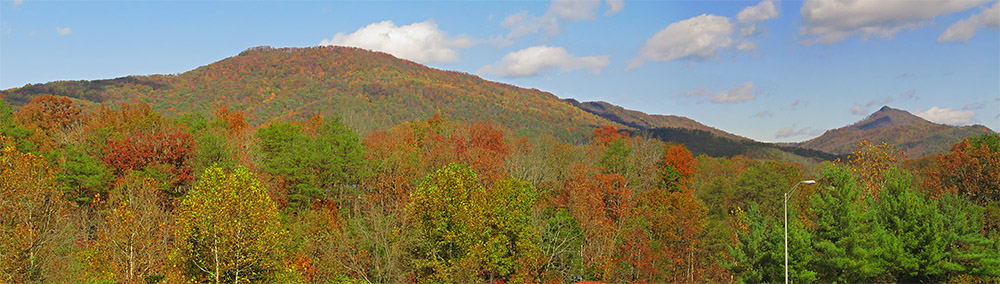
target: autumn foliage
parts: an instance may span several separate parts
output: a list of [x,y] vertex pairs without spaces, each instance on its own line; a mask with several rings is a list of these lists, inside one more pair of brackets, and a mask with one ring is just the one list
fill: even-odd
[[82,114],[82,110],[72,102],[71,98],[49,95],[44,95],[33,98],[30,103],[24,105],[16,115],[18,119],[26,126],[39,128],[45,131],[57,131],[71,126],[80,122]]
[[931,170],[927,183],[927,187],[937,189],[939,194],[946,192],[951,192],[966,196],[978,202],[1000,202],[1000,137],[995,134],[985,134],[981,136],[967,138],[953,146],[950,151],[938,157],[936,167]]
[[18,151],[11,140],[4,136],[0,136],[0,205],[0,281],[14,283],[44,281],[52,271],[47,270],[49,264],[56,261],[54,252],[58,247],[55,238],[61,224],[68,215],[68,207],[60,192],[56,190],[53,173],[44,159],[39,156]]
[[219,168],[209,168],[202,179],[189,194],[177,210],[174,262],[188,282],[213,282],[268,281],[280,273],[285,245],[282,241],[286,233],[281,227],[276,206],[269,196],[266,189],[244,168],[240,167],[228,174]]
[[123,139],[110,141],[105,148],[104,163],[115,169],[119,176],[131,170],[140,170],[150,166],[158,165],[166,167],[166,171],[172,176],[171,182],[176,185],[189,184],[193,178],[192,170],[187,161],[193,157],[194,144],[190,134],[178,129],[165,129],[152,134],[141,132]]
[[[496,121],[448,116],[448,108],[412,121],[357,130],[358,114],[341,116],[234,107],[238,97],[211,112],[162,116],[146,103],[77,107],[72,99],[48,95],[18,109],[15,119],[1,119],[0,148],[0,282],[103,283],[261,282],[266,283],[571,283],[597,280],[606,283],[695,283],[776,282],[782,280],[782,193],[802,179],[817,179],[789,198],[790,277],[797,282],[990,282],[1000,277],[1000,264],[997,199],[1000,138],[995,135],[971,137],[954,145],[949,152],[911,163],[891,145],[862,143],[844,162],[833,163],[785,159],[695,157],[687,148],[608,126],[576,129],[578,145]],[[328,90],[357,89],[378,100],[421,105],[398,96],[400,90],[422,92],[436,101],[449,99],[435,88],[403,87],[391,81],[374,83],[332,82]],[[224,91],[249,90],[263,100],[291,103],[279,86],[232,86]],[[325,76],[327,72],[367,72],[364,66],[331,66],[295,71],[310,76]],[[255,114],[281,111],[281,118],[259,124]],[[283,56],[272,49],[247,51],[266,54],[276,63]],[[238,73],[216,74],[206,68],[195,75],[243,77]],[[159,93],[143,85],[123,92]],[[237,57],[241,67],[262,64]],[[448,77],[457,86],[465,76]]]

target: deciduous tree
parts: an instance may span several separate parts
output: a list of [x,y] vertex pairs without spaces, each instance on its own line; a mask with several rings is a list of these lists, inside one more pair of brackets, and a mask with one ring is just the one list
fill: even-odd
[[230,174],[225,174],[221,168],[213,167],[206,170],[201,180],[181,203],[177,210],[174,261],[190,282],[232,282],[273,281],[281,271],[284,260],[286,232],[282,229],[276,206],[269,196],[267,191],[246,168],[238,167]]
[[445,282],[513,281],[518,282],[528,281],[528,269],[522,268],[528,261],[538,258],[534,232],[530,224],[530,210],[536,198],[530,184],[514,180],[503,180],[490,189],[483,188],[474,171],[458,164],[451,164],[427,176],[423,183],[411,194],[409,207],[423,235],[423,243],[417,247],[417,258],[415,262],[418,281]]
[[173,226],[169,213],[160,205],[160,199],[156,181],[131,173],[118,181],[107,201],[101,203],[107,207],[102,209],[103,222],[96,230],[94,243],[89,249],[93,251],[86,261],[88,274],[106,277],[106,279],[89,279],[95,281],[103,280],[119,283],[147,283],[156,282],[165,278],[169,264],[167,258]]
[[42,157],[31,154],[19,152],[9,138],[0,135],[0,282],[19,283],[38,281],[44,281],[50,272],[45,270],[46,264],[52,261],[54,247],[53,242],[60,224],[68,214],[68,207],[54,183],[54,176],[47,163]]
[[969,137],[953,145],[950,151],[940,156],[936,167],[930,170],[925,186],[940,196],[944,192],[954,192],[982,205],[992,202],[993,206],[1000,204],[1000,135],[994,134],[984,134],[980,136]]

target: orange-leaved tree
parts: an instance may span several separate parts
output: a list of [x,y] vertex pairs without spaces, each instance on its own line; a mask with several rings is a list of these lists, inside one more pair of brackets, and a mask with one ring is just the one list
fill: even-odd
[[568,210],[578,223],[585,235],[585,241],[581,250],[584,261],[594,279],[611,280],[615,271],[615,264],[617,258],[617,238],[620,232],[623,219],[631,215],[633,207],[633,194],[626,181],[621,175],[600,173],[597,169],[575,164],[572,168],[570,177],[564,185]]
[[931,170],[925,186],[939,194],[946,192],[953,192],[965,196],[974,201],[981,204],[1000,201],[1000,135],[994,134],[985,134],[967,138],[953,145],[950,151],[940,156],[936,167]]
[[33,98],[30,103],[24,105],[15,115],[22,124],[29,127],[36,127],[46,131],[58,131],[76,124],[80,123],[82,110],[74,104],[70,98],[60,96],[46,95]]
[[659,187],[671,192],[682,191],[690,185],[695,169],[697,166],[690,151],[681,145],[671,143],[664,146],[663,160],[660,166],[660,182]]

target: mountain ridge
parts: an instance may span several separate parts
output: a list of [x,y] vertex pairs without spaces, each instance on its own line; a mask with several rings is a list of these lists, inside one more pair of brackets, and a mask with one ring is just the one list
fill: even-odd
[[[85,105],[141,101],[150,103],[155,110],[176,113],[200,112],[211,113],[214,107],[225,106],[232,110],[246,112],[250,119],[258,123],[309,116],[316,114],[341,116],[349,126],[363,134],[403,122],[424,119],[437,112],[450,119],[469,121],[494,121],[522,135],[550,134],[566,142],[587,142],[591,129],[608,124],[622,130],[639,129],[625,124],[630,123],[646,128],[671,127],[705,130],[734,139],[748,139],[707,126],[688,118],[649,115],[634,110],[626,121],[606,118],[560,99],[551,93],[486,80],[468,73],[436,69],[380,52],[348,47],[276,48],[261,46],[247,49],[236,55],[179,74],[165,75],[130,76],[113,79],[85,81],[59,81],[0,91],[0,96],[17,106],[25,104],[35,95],[50,94],[71,97]],[[622,112],[626,109],[601,102]]]
[[647,114],[642,112],[628,109],[602,101],[596,101],[580,102],[571,98],[562,100],[566,102],[588,112],[599,116],[639,130],[648,130],[658,128],[678,128],[705,131],[717,136],[738,141],[753,141],[751,139],[737,135],[709,126],[705,125],[690,118],[673,115]]
[[907,111],[886,106],[883,107],[861,120],[849,125],[824,132],[821,136],[801,142],[791,144],[798,147],[826,152],[837,155],[843,155],[851,153],[859,142],[866,140],[872,143],[884,143],[894,145],[905,153],[907,157],[914,158],[942,152],[948,149],[955,143],[969,136],[995,132],[983,125],[955,126],[940,124],[928,121]]
[[[549,135],[568,143],[587,143],[592,129],[605,125],[637,133],[654,130],[659,134],[697,135],[702,140],[679,137],[658,138],[665,141],[685,141],[692,143],[716,139],[699,134],[703,132],[742,145],[757,141],[706,125],[688,117],[644,113],[601,101],[581,102],[574,99],[561,99],[550,93],[487,80],[469,73],[436,69],[381,52],[349,47],[276,48],[260,46],[246,49],[238,54],[182,73],[167,75],[137,75],[102,80],[58,81],[0,90],[0,97],[15,106],[26,104],[32,97],[47,94],[71,97],[86,107],[104,103],[113,105],[124,102],[148,102],[158,111],[175,114],[202,112],[211,113],[216,107],[225,106],[234,111],[244,111],[250,120],[258,123],[307,117],[315,114],[340,116],[347,125],[364,135],[402,122],[425,119],[436,113],[459,121],[493,121],[521,135]],[[865,119],[848,126],[829,130],[819,137],[798,143],[771,143],[787,152],[789,146],[839,155],[848,154],[861,139],[898,145],[914,157],[943,150],[961,138],[990,130],[982,126],[955,127],[931,123],[904,111],[885,106]],[[929,135],[917,135],[912,132],[922,132]]]

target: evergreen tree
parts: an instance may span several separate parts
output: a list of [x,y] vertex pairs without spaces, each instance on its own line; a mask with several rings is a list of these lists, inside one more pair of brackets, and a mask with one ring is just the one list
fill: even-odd
[[885,272],[884,263],[877,257],[881,256],[879,240],[885,235],[878,226],[872,224],[872,218],[866,208],[870,199],[859,198],[861,187],[849,169],[845,167],[831,165],[823,170],[823,182],[825,186],[809,197],[810,220],[812,225],[811,237],[815,256],[809,266],[821,281],[841,283],[878,281]]
[[[951,282],[976,281],[1000,278],[1000,237],[989,238],[983,229],[981,218],[985,208],[977,205],[956,193],[943,195],[939,203],[940,213],[943,220],[944,236],[946,243],[945,253],[947,262],[943,265],[947,275],[943,280]],[[963,278],[968,276],[979,278],[979,280]]]
[[259,144],[265,171],[280,178],[289,191],[290,207],[303,208],[318,199],[326,200],[337,198],[357,185],[367,174],[364,149],[357,134],[341,123],[339,119],[324,119],[316,116],[304,125],[292,123],[276,123],[260,129],[256,135],[260,140]]
[[[737,245],[729,247],[729,252],[733,259],[731,263],[727,264],[728,268],[736,274],[737,280],[742,283],[773,283],[784,282],[785,253],[784,248],[784,225],[782,220],[761,214],[756,203],[751,203],[745,212],[739,207],[734,213],[736,219],[735,224],[737,235]],[[813,260],[812,249],[809,243],[810,234],[790,209],[789,216],[788,239],[789,249],[789,280],[795,282],[812,282],[817,280],[817,275],[808,264]]]

